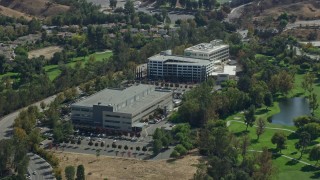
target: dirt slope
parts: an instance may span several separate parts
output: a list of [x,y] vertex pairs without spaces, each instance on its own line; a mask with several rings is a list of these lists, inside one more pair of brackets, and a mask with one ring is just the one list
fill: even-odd
[[21,16],[28,20],[31,20],[33,16],[29,15],[26,14],[18,11],[13,10],[9,8],[2,6],[0,6],[0,14],[4,15],[5,16],[11,17],[20,18]]
[[53,3],[48,0],[0,0],[0,5],[11,9],[17,11],[33,16],[40,17],[47,17],[55,15],[69,10],[69,7],[67,6]]

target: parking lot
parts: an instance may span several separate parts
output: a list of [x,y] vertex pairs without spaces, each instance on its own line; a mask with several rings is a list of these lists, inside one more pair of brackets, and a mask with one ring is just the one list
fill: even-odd
[[[152,135],[157,128],[164,128],[173,127],[174,125],[166,121],[162,121],[155,124],[149,124],[141,133],[140,137],[131,137],[127,135],[117,136],[108,136],[104,134],[99,134],[79,132],[80,135],[74,136],[72,140],[58,144],[54,144],[50,141],[46,140],[41,143],[43,147],[53,150],[72,152],[79,153],[93,154],[97,154],[97,150],[99,150],[99,155],[115,156],[122,157],[142,159],[149,159],[152,154]],[[88,135],[81,135],[82,134],[90,134]],[[166,156],[161,157],[166,159]],[[167,152],[163,154],[168,154]]]

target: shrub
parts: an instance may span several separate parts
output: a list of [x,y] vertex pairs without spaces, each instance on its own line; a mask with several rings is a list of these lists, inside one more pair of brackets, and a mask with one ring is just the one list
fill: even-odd
[[180,153],[175,150],[170,154],[170,157],[175,158],[179,157],[180,155]]
[[182,156],[187,154],[187,150],[183,145],[179,144],[173,149],[176,150],[181,156],[182,154]]
[[118,145],[118,149],[121,149],[122,147],[122,145]]
[[93,144],[93,142],[91,141],[87,144],[90,146],[94,145]]
[[97,142],[96,141],[95,146],[99,146],[99,143]]
[[135,150],[140,151],[140,147],[139,146],[135,148],[137,149]]

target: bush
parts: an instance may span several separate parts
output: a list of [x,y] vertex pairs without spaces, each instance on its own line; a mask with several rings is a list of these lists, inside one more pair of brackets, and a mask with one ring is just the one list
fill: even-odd
[[112,145],[112,148],[116,148],[117,146],[114,142]]
[[79,145],[81,144],[81,140],[79,139],[77,142],[78,146]]
[[130,147],[130,150],[133,150],[133,147]]
[[110,146],[108,143],[106,147],[109,148]]
[[104,147],[105,143],[104,145],[104,142],[101,142],[100,145],[102,147]]
[[128,146],[126,144],[124,147],[125,150],[128,150]]
[[300,67],[302,69],[309,69],[310,68],[310,64],[306,62],[305,62],[301,64]]
[[93,144],[93,142],[91,141],[87,144],[90,146],[94,145]]
[[147,151],[147,147],[145,145],[142,149],[142,151]]
[[140,146],[136,147],[136,151],[140,151],[140,147],[138,147]]
[[182,156],[187,154],[188,151],[187,150],[183,145],[179,144],[173,149],[175,150]]
[[99,146],[99,143],[97,142],[96,141],[95,146]]
[[122,145],[118,145],[118,149],[121,149],[122,147]]
[[180,153],[175,150],[170,154],[170,157],[175,158],[179,157],[180,155]]

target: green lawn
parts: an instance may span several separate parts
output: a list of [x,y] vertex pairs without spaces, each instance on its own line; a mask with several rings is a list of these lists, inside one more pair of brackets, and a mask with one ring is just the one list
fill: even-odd
[[[286,155],[293,158],[299,158],[300,154],[295,148],[294,144],[298,141],[295,137],[293,133],[286,131],[282,130],[266,129],[264,134],[261,135],[259,141],[257,141],[257,137],[255,133],[256,127],[249,127],[248,129],[249,133],[245,132],[245,128],[246,128],[245,124],[237,122],[231,122],[229,128],[232,133],[234,133],[238,138],[246,134],[250,137],[251,141],[251,145],[250,145],[249,149],[254,150],[262,150],[263,147],[268,147],[272,151],[274,151],[276,146],[271,143],[271,138],[275,132],[283,132],[288,137],[287,144],[286,143],[287,149],[282,150],[282,154]],[[316,170],[310,166],[300,163],[298,163],[292,160],[288,159],[284,157],[274,157],[273,163],[278,171],[276,175],[275,179],[289,179],[295,177],[295,179],[309,179],[314,176],[320,179],[320,170]],[[294,129],[294,127],[286,126],[288,127],[268,123],[267,127],[274,127],[290,129]],[[308,158],[308,154],[304,154],[301,160],[311,164],[315,164],[315,161],[310,161]],[[313,143],[319,143],[319,139]],[[310,151],[311,147],[308,148]]]
[[[97,61],[101,61],[105,59],[109,59],[112,55],[112,52],[110,51],[106,51],[104,52],[98,52],[91,54],[85,58],[84,57],[80,57],[74,58],[68,63],[66,65],[70,67],[74,67],[74,65],[78,62],[83,62],[84,65],[87,61],[88,61],[90,56],[94,56],[96,60]],[[52,81],[53,80],[60,75],[61,71],[58,69],[58,65],[47,65],[49,66],[45,66],[44,69],[48,75],[50,80]],[[9,76],[12,78],[17,78],[18,73],[10,72],[7,73],[2,75],[0,75],[0,79],[3,77]]]
[[[295,79],[294,88],[289,95],[292,97],[295,96],[308,96],[308,92],[306,92],[306,94],[301,85],[301,83],[303,80],[304,74],[298,74],[298,72],[295,76]],[[320,80],[318,77],[315,81],[314,88],[314,93],[318,94],[317,95],[318,102],[320,102]],[[315,116],[320,117],[320,108],[318,108],[315,112]]]
[[[102,60],[110,58],[112,56],[112,52],[111,51],[108,51],[104,52],[97,52],[90,55],[85,58],[84,57],[80,57],[74,58],[68,63],[66,65],[70,67],[74,67],[74,65],[78,62],[82,62],[83,64],[87,62],[88,61],[90,56],[94,56],[96,61],[102,61]],[[58,69],[58,65],[49,65],[44,67],[45,70],[48,74],[49,78],[51,81],[53,80],[60,75],[61,71]]]
[[8,72],[8,73],[0,75],[0,79],[4,77],[10,77],[11,78],[18,75],[18,73],[10,72]]

